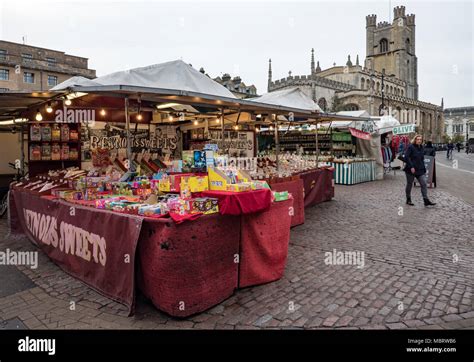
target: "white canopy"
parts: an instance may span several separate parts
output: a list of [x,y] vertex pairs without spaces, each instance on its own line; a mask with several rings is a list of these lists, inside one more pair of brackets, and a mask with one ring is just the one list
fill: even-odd
[[100,85],[94,80],[93,80],[86,78],[82,76],[75,76],[71,78],[70,78],[63,82],[58,84],[51,89],[51,90],[56,91],[63,90],[71,87],[78,86],[95,86]]
[[392,131],[393,127],[401,125],[399,121],[393,117],[389,115],[383,115],[385,116],[377,117],[370,117],[375,120],[374,121],[376,126],[376,128],[379,134],[387,133]]
[[321,108],[308,96],[299,88],[297,87],[295,88],[289,88],[268,93],[264,94],[259,97],[247,99],[249,101],[265,103],[273,105],[277,105],[290,107],[302,109],[307,110],[314,112],[322,112]]
[[189,91],[204,94],[230,98],[236,98],[229,90],[209,77],[195,69],[190,65],[181,60],[177,60],[168,62],[112,73],[97,78],[93,81],[101,85],[115,85],[145,87]]

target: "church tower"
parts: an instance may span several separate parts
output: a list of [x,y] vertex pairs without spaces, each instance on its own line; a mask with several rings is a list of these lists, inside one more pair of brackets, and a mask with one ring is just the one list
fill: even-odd
[[366,18],[366,54],[365,67],[380,72],[385,68],[385,74],[389,76],[392,75],[399,79],[404,80],[407,84],[405,91],[406,97],[417,100],[418,98],[417,65],[417,58],[415,52],[415,14],[405,15],[405,6],[398,6],[394,8],[394,19],[391,25],[387,21],[376,23],[376,15],[368,15]]

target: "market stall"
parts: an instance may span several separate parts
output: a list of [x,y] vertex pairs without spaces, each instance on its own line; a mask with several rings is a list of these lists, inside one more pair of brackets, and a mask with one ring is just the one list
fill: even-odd
[[[266,113],[272,119],[278,112],[311,115],[309,111],[239,100],[223,91],[218,85],[205,86],[212,80],[180,61],[117,74],[96,79],[94,85],[80,85],[52,94],[49,98],[19,111],[17,115],[30,119],[28,133],[34,136],[29,146],[41,145],[31,154],[41,166],[27,179],[13,185],[10,194],[10,221],[12,232],[24,233],[64,270],[105,295],[127,306],[132,314],[136,279],[140,289],[160,309],[172,315],[182,317],[203,311],[230,296],[236,288],[274,281],[283,275],[288,250],[289,234],[294,198],[287,190],[271,190],[264,179],[252,179],[245,171],[234,165],[223,168],[215,161],[229,156],[219,153],[233,149],[223,147],[206,137],[203,147],[210,145],[212,149],[186,149],[170,146],[174,142],[172,137],[164,141],[163,127],[179,127],[206,124],[206,134],[210,134],[208,125],[213,122],[223,144],[234,145],[235,141],[227,142],[225,132],[234,132],[233,127],[252,129],[249,125],[234,126],[235,109],[248,113]],[[69,165],[52,159],[52,147],[70,142],[72,125],[78,138],[77,164]],[[52,138],[58,124],[56,117],[66,117],[69,140]],[[174,84],[176,77],[166,78],[172,72],[179,74],[182,84]],[[277,221],[279,225],[277,236],[273,226]],[[151,82],[161,77],[159,84]],[[143,79],[151,83],[139,83]]]

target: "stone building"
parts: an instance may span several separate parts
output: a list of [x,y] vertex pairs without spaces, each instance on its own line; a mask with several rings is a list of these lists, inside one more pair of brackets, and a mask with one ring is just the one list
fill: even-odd
[[49,89],[73,76],[77,75],[92,79],[96,77],[96,71],[88,68],[88,59],[83,57],[73,56],[60,51],[53,50],[22,44],[5,41],[0,41],[0,91],[43,91]]
[[474,143],[474,107],[458,107],[454,108],[447,108],[444,110],[445,124],[445,129],[446,135],[452,139],[456,137],[464,142],[466,141],[466,136],[470,143]]
[[236,76],[232,78],[227,72],[220,77],[214,78],[214,82],[215,81],[221,84],[233,93],[237,97],[242,99],[246,98],[257,97],[257,92],[256,87],[253,85],[248,86],[242,81],[240,76]]
[[309,75],[292,75],[290,71],[288,77],[273,81],[272,76],[272,63],[269,59],[268,82],[268,92],[285,88],[298,86],[326,111],[353,110],[367,110],[371,116],[390,113],[402,123],[415,123],[418,127],[418,131],[427,139],[437,142],[442,142],[444,131],[444,119],[442,106],[418,100],[417,61],[415,46],[415,15],[411,14],[405,15],[405,6],[396,6],[394,10],[394,19],[392,23],[384,22],[376,23],[376,15],[367,15],[366,20],[366,58],[364,64],[360,64],[358,54],[354,63],[349,55],[345,65],[339,66],[334,65],[326,69],[321,68],[319,61],[315,62],[314,48],[311,52],[311,66]]

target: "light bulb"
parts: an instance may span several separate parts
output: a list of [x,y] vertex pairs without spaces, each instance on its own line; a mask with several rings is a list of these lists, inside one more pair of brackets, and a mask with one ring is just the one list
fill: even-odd
[[138,113],[137,117],[136,117],[138,121],[140,121],[144,118],[143,117],[141,113]]
[[220,119],[218,117],[216,120],[217,125],[218,124],[220,123]]
[[198,125],[199,123],[196,119],[194,122],[194,125]]
[[40,112],[38,108],[35,118],[37,121],[42,121],[43,118],[41,113]]
[[104,110],[103,108],[100,112],[101,117],[102,116],[105,116],[106,114],[105,108]]
[[257,133],[260,132],[260,128],[256,127],[255,130]]
[[237,126],[236,124],[234,127],[235,130],[238,130],[239,128],[238,124]]
[[51,102],[48,102],[48,104],[46,108],[46,112],[48,113],[52,113],[53,111],[53,109],[51,105]]
[[269,129],[271,131],[275,130],[274,129],[273,126],[270,126]]
[[72,103],[72,101],[70,99],[66,98],[64,102],[64,103],[66,106],[70,106]]
[[173,117],[171,116],[169,116],[168,119],[169,121],[173,121]]

